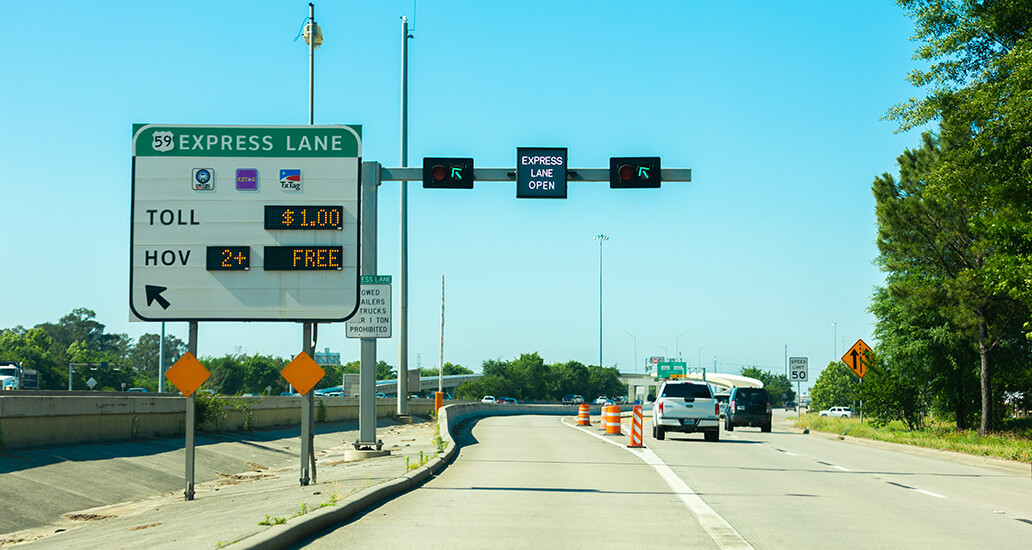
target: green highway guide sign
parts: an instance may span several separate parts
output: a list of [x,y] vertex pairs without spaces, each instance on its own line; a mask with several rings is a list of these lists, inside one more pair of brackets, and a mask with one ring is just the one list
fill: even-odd
[[227,126],[223,127],[155,125],[134,124],[133,154],[137,157],[271,157],[298,158],[337,157],[360,157],[361,141],[361,126],[295,126],[271,127]]
[[360,288],[359,198],[361,161],[361,125],[239,126],[133,124],[129,304],[133,317],[146,321],[293,321],[336,322],[348,320],[358,311]]
[[687,363],[683,361],[679,362],[659,362],[657,365],[657,378],[668,378],[674,375],[686,375]]

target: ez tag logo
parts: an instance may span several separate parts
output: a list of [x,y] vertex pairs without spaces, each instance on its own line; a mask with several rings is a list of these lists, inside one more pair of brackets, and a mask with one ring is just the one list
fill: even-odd
[[161,152],[166,152],[172,150],[174,147],[174,137],[172,131],[156,131],[153,135],[153,141],[152,145],[154,150]]

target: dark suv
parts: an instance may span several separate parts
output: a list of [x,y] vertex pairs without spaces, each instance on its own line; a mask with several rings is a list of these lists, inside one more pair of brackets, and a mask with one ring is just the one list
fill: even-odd
[[735,426],[743,426],[760,427],[762,432],[771,432],[771,409],[769,396],[765,388],[734,387],[731,391],[725,413],[725,431],[733,431]]

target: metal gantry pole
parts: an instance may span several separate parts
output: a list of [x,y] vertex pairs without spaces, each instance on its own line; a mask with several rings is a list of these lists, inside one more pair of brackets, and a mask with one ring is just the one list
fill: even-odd
[[[379,445],[376,437],[376,388],[377,338],[360,338],[359,408],[359,439],[353,443],[356,451]],[[371,276],[377,274],[377,196],[381,173],[381,165],[377,162],[363,162],[362,166],[361,205],[361,264],[361,275]]]

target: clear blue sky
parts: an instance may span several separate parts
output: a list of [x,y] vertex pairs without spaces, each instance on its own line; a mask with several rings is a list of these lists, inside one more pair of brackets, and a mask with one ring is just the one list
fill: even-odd
[[[418,2],[410,48],[410,165],[420,165],[422,156],[472,156],[479,167],[514,167],[516,146],[568,146],[570,168],[607,167],[609,156],[660,155],[664,167],[692,168],[692,183],[664,183],[660,190],[622,191],[597,183],[571,183],[567,200],[516,200],[514,183],[481,182],[474,191],[432,191],[409,185],[410,367],[438,365],[442,274],[447,280],[445,360],[478,369],[482,360],[538,351],[547,361],[599,362],[599,245],[591,237],[604,232],[604,363],[634,372],[648,355],[675,355],[731,373],[751,364],[784,373],[784,354],[810,357],[811,377],[859,337],[872,344],[873,318],[866,310],[873,287],[884,279],[872,262],[876,255],[872,179],[896,168],[895,158],[919,137],[893,134],[894,123],[879,120],[890,105],[921,93],[903,80],[913,62],[912,24],[890,0],[859,2],[547,2]],[[0,190],[4,229],[0,235],[0,328],[54,321],[78,306],[93,309],[109,330],[137,337],[160,326],[128,321],[131,136],[133,123],[276,125],[307,123],[308,55],[303,40],[293,41],[308,12],[307,1],[4,3],[0,11],[0,49],[6,84],[0,88],[0,160],[9,173]],[[364,160],[399,167],[401,15],[412,16],[411,1],[323,1],[315,4],[326,42],[316,53],[315,122],[362,124]],[[281,323],[203,323],[198,353],[215,356],[236,351],[292,356],[301,349],[301,326]],[[379,191],[379,273],[398,276],[398,183],[386,182]],[[357,360],[358,346],[339,325],[323,326],[318,344]],[[397,365],[397,339],[380,341],[379,358]],[[168,331],[186,340],[186,323],[169,323]]]

